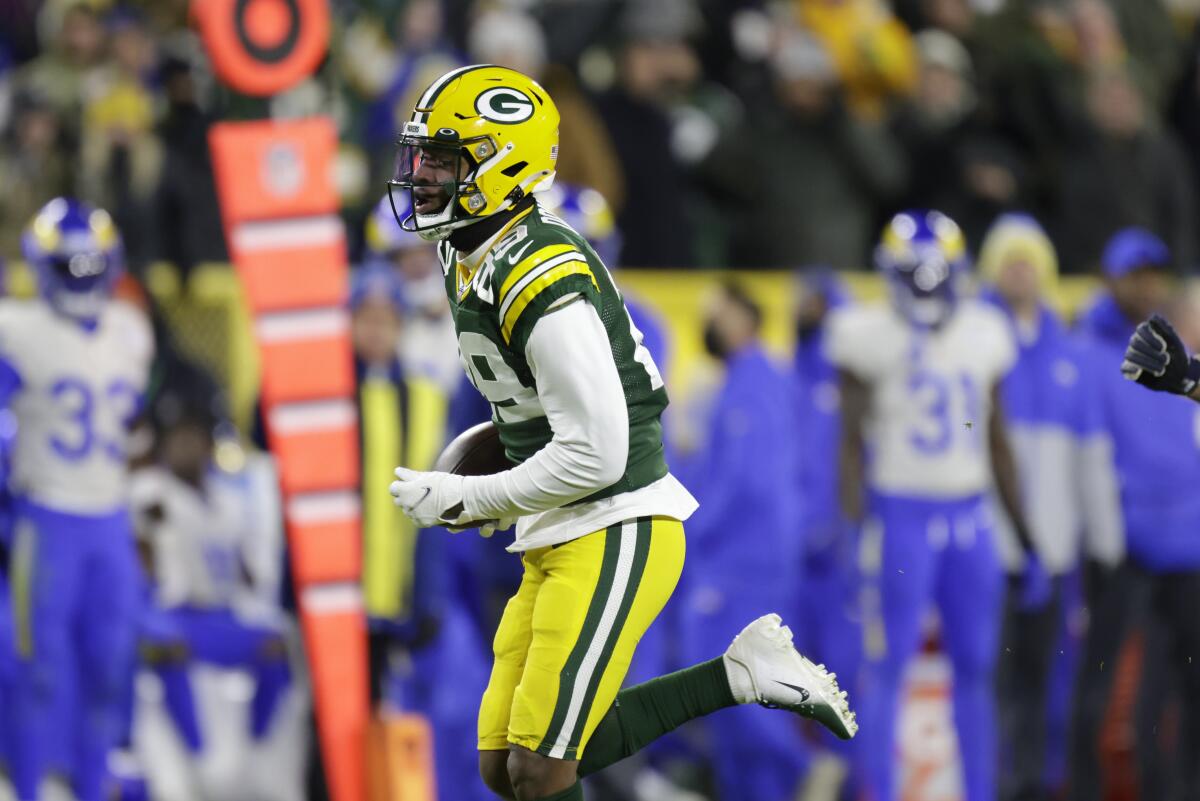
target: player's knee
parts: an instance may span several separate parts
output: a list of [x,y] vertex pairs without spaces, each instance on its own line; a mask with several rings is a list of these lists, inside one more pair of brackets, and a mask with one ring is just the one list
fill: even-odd
[[566,789],[577,780],[577,763],[550,758],[516,745],[509,752],[507,761],[508,775],[513,791],[518,801],[530,801],[548,796]]
[[479,752],[479,773],[484,784],[494,794],[509,801],[516,801],[509,778],[507,764],[508,758],[508,751],[503,751],[492,750]]

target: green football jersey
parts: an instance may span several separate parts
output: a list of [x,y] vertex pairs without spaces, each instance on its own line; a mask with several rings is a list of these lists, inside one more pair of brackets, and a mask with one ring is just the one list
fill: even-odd
[[438,252],[444,272],[462,361],[471,382],[491,404],[493,419],[509,459],[518,465],[549,443],[553,434],[538,396],[537,385],[525,355],[525,346],[537,320],[563,296],[578,294],[593,304],[606,331],[622,386],[629,419],[629,450],[625,473],[616,483],[578,503],[601,499],[647,486],[668,474],[663,453],[661,415],[668,402],[663,380],[628,313],[621,296],[605,266],[583,237],[559,218],[537,205],[511,220],[474,271],[458,261],[457,252],[447,241],[439,244]]

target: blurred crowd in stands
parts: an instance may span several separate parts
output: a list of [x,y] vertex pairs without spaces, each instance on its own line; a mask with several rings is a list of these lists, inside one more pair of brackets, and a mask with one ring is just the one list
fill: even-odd
[[[427,83],[459,63],[494,62],[538,76],[562,111],[559,187],[543,199],[589,238],[610,266],[637,268],[805,269],[795,284],[795,363],[783,371],[762,355],[759,306],[731,283],[706,313],[710,354],[725,367],[723,387],[670,420],[672,460],[709,511],[688,528],[697,543],[689,584],[642,647],[632,675],[652,676],[687,650],[729,639],[710,619],[726,600],[780,588],[793,594],[769,600],[807,621],[805,644],[833,664],[858,661],[852,558],[836,505],[839,394],[821,339],[826,312],[851,302],[835,270],[867,270],[879,229],[899,208],[936,207],[957,220],[990,285],[1004,284],[1002,260],[1030,263],[1026,306],[1040,316],[1056,271],[1107,276],[1114,288],[1084,320],[1122,347],[1135,319],[1166,303],[1168,274],[1194,272],[1200,251],[1196,206],[1200,175],[1200,0],[509,0],[333,0],[334,36],[319,74],[291,92],[264,100],[237,95],[216,83],[182,0],[0,2],[0,262],[18,260],[21,231],[49,198],[68,194],[109,209],[122,233],[129,271],[137,278],[161,260],[181,269],[227,260],[206,135],[216,120],[332,114],[341,134],[336,173],[355,271],[349,296],[362,441],[387,445],[363,456],[364,475],[386,475],[397,462],[420,468],[447,437],[490,415],[489,407],[462,379],[439,270],[431,246],[399,229],[383,196],[398,127]],[[421,712],[434,722],[438,781],[454,801],[488,797],[474,777],[474,719],[487,672],[491,631],[520,571],[520,561],[501,552],[507,540],[406,531],[381,482],[364,485],[365,602],[372,619],[373,696],[378,706]],[[149,562],[199,564],[188,537],[226,532],[222,616],[247,594],[273,608],[287,592],[270,459],[229,441],[228,409],[182,407],[222,395],[215,381],[177,352],[155,312],[158,354],[148,391],[155,429],[140,449],[153,466],[134,485],[139,533],[164,545]],[[1101,780],[1092,736],[1078,760],[1066,754],[1076,662],[1102,646],[1085,639],[1087,603],[1113,603],[1110,632],[1150,615],[1146,587],[1161,571],[1138,553],[1081,553],[1077,543],[1054,572],[1054,600],[1043,600],[1037,628],[1010,609],[1004,651],[1024,631],[1038,665],[1002,663],[1011,692],[1001,703],[1006,799],[1044,798],[1061,791],[1069,772]],[[702,799],[666,781],[657,768],[727,748],[712,784],[724,799],[772,797],[771,781],[791,791],[830,745],[802,749],[794,728],[764,733],[730,726],[672,741],[648,758],[599,778],[609,798]],[[299,799],[306,710],[281,657],[298,652],[292,629],[243,624],[253,658],[195,657],[196,662],[249,665],[256,688],[224,693],[252,707],[239,743],[284,737],[281,773],[263,769],[257,749],[236,755],[265,784],[252,797]],[[1147,629],[1145,688],[1158,693],[1137,723],[1143,768],[1158,758],[1156,735],[1181,756],[1140,774],[1145,799],[1195,767],[1185,750],[1196,731],[1197,670],[1157,684],[1168,664],[1162,630]],[[184,762],[218,743],[222,715],[192,701],[175,653],[147,634],[146,666],[159,674],[158,731],[139,752],[149,772],[165,763],[153,745],[175,730]],[[722,468],[745,484],[755,471],[734,469],[731,453],[760,466],[768,453],[785,462],[800,450],[804,514],[794,535],[795,507],[763,502],[753,523],[711,502]],[[228,492],[254,510],[255,526],[237,526],[216,510],[210,527],[186,505],[223,487],[226,472],[249,477]],[[1179,405],[1161,439],[1183,466],[1169,468],[1186,483],[1197,473],[1192,409]],[[726,533],[735,526],[780,538],[740,570],[729,570]],[[667,337],[652,313],[631,302],[631,313],[657,363],[666,364]],[[1200,517],[1185,486],[1145,508],[1183,504],[1170,525],[1194,533]],[[1133,476],[1152,476],[1163,459],[1118,447],[1118,468]],[[791,377],[798,381],[796,431],[771,416]],[[1099,717],[1111,692],[1111,672],[1084,686],[1084,709]],[[208,580],[175,574],[188,604],[213,604]],[[1030,707],[1048,731],[1023,751],[1018,706]],[[1050,364],[1064,387],[1079,377],[1023,339],[1021,359]],[[1160,615],[1198,641],[1194,616],[1182,601]],[[1196,547],[1181,556],[1190,593],[1200,592]],[[1144,419],[1119,409],[1105,431],[1115,437]],[[733,448],[716,452],[714,434],[746,420]],[[996,217],[1015,210],[1034,217],[1006,218],[1019,247],[1005,248]],[[1060,395],[1023,397],[1038,414],[1058,413]],[[684,459],[690,416],[699,420],[698,453]],[[1136,226],[1136,247],[1112,247],[1114,233]],[[1195,296],[1179,302],[1178,323],[1195,316]],[[319,762],[313,760],[308,797],[320,797]],[[1104,658],[1115,663],[1125,632],[1116,631]],[[1100,368],[1123,393],[1116,358]],[[158,797],[194,797],[163,790],[161,774],[150,782]],[[1128,759],[1103,774],[1129,779]],[[1101,797],[1075,782],[1080,801]],[[1179,699],[1191,698],[1182,732]],[[1074,725],[1094,736],[1100,720]]]
[[160,259],[187,266],[225,258],[206,144],[206,129],[214,119],[332,112],[342,136],[337,179],[351,231],[358,232],[391,167],[395,132],[417,92],[434,76],[459,63],[495,62],[537,75],[562,110],[560,179],[599,190],[615,211],[624,240],[620,263],[634,267],[866,267],[871,239],[891,212],[913,206],[938,207],[960,221],[974,247],[997,212],[1018,209],[1036,214],[1057,241],[1066,273],[1096,272],[1102,242],[1122,225],[1143,225],[1167,240],[1180,267],[1191,269],[1197,257],[1195,198],[1200,182],[1200,40],[1193,27],[1200,5],[1192,0],[695,0],[503,2],[499,0],[334,0],[335,27],[328,57],[315,78],[269,101],[236,96],[213,81],[183,0],[13,0],[0,8],[0,255],[12,258],[20,225],[48,198],[69,192],[114,210],[135,268]]

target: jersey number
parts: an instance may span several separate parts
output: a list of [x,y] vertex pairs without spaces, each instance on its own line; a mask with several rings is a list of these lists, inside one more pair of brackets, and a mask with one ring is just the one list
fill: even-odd
[[[50,436],[50,446],[57,455],[68,462],[86,459],[97,446],[112,460],[119,463],[125,460],[126,451],[122,434],[136,415],[140,394],[129,382],[118,379],[109,384],[102,395],[99,409],[93,388],[83,381],[75,378],[61,378],[51,386],[50,393],[57,406],[65,412],[68,423],[67,429]],[[116,425],[106,425],[112,418]],[[104,430],[97,431],[98,426]]]
[[543,415],[535,390],[522,384],[515,373],[504,360],[497,347],[489,338],[474,332],[462,332],[459,337],[459,345],[464,367],[473,385],[486,398],[493,408],[493,419],[497,422],[512,422],[536,418]]
[[[459,346],[465,368],[473,385],[483,394],[493,408],[493,419],[498,422],[513,422],[542,416],[543,412],[534,389],[523,385],[504,359],[494,342],[483,335],[473,332],[464,332],[459,335]],[[633,357],[647,373],[652,389],[657,390],[665,385],[649,351],[643,344],[643,335],[637,328],[626,310],[630,333],[635,345]]]
[[[918,419],[909,430],[909,442],[917,451],[930,456],[942,454],[951,448],[958,432],[962,431],[970,447],[979,447],[981,428],[985,421],[980,420],[981,407],[978,390],[971,376],[965,373],[950,377],[927,372],[916,372],[909,379],[909,394],[918,409]],[[964,417],[961,421],[954,420],[954,412],[962,410]],[[954,396],[961,392],[961,401]]]

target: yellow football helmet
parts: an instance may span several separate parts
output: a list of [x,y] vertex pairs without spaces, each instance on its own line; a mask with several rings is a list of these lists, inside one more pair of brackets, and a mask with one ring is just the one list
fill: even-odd
[[[414,213],[396,216],[403,228],[430,240],[443,240],[454,230],[469,225],[512,207],[528,194],[551,187],[558,153],[559,112],[544,88],[520,72],[493,65],[472,65],[447,72],[425,89],[399,137],[397,168],[388,188],[394,211],[412,207]],[[456,178],[441,183],[449,201],[434,213],[416,213],[418,202],[412,191],[430,186],[428,179],[416,180],[425,160],[436,157],[457,167]],[[396,199],[397,190],[407,194]]]

